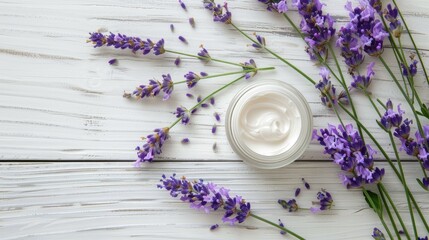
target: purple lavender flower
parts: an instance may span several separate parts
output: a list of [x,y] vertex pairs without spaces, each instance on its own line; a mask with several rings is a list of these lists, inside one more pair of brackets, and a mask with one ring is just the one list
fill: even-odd
[[336,42],[336,46],[341,48],[341,55],[344,59],[346,64],[351,68],[351,72],[358,66],[363,62],[364,58],[363,53],[362,55],[363,47],[359,39],[351,28],[352,24],[348,24],[345,26],[341,27],[338,34],[339,38]]
[[259,0],[259,2],[261,2],[267,5],[267,10],[269,11],[273,11],[279,13],[286,13],[288,10],[287,4],[286,0]]
[[159,81],[152,79],[149,80],[149,84],[145,85],[141,85],[137,87],[133,94],[134,95],[139,98],[152,97],[157,96],[162,90],[164,94],[163,96],[163,100],[168,100],[174,89],[174,83],[171,78],[170,74],[165,74],[167,75],[162,75],[163,81],[162,83]]
[[170,97],[174,89],[174,82],[173,82],[171,77],[170,74],[165,74],[167,75],[162,75],[163,81],[161,88],[164,93],[163,100],[168,100]]
[[367,72],[366,76],[362,75],[354,75],[352,72],[353,80],[351,84],[351,87],[358,89],[367,90],[372,81],[372,77],[376,74],[375,73],[373,70],[373,68],[375,64],[376,63],[372,62],[367,66]]
[[250,59],[249,62],[244,62],[246,63],[242,64],[241,63],[243,70],[246,70],[251,71],[245,74],[245,79],[249,79],[257,74],[257,67],[255,61],[252,59]]
[[386,239],[383,233],[378,228],[374,228],[373,230],[373,234],[372,237],[376,240],[386,240]]
[[368,0],[369,5],[373,8],[379,13],[381,13],[382,8],[382,4],[381,0]]
[[414,76],[416,75],[417,71],[417,65],[418,61],[414,60],[413,61],[409,66],[407,70],[407,68],[402,62],[401,64],[402,72],[403,76],[408,77],[409,75],[413,77]]
[[189,17],[189,22],[192,27],[195,28],[195,20],[192,16],[190,19]]
[[185,4],[182,0],[178,0],[179,3],[183,10],[184,9],[186,12],[187,8]]
[[319,0],[293,0],[293,5],[297,7],[298,11],[302,18],[300,25],[301,30],[305,37],[305,40],[309,46],[308,53],[312,59],[317,59],[315,55],[323,56],[327,56],[327,50],[326,46],[330,41],[336,30],[333,27],[334,21],[329,14],[323,14],[322,8],[323,4],[321,4]]
[[203,3],[204,3],[204,7],[212,12],[213,16],[213,20],[216,22],[221,22],[227,24],[231,24],[232,22],[232,15],[230,11],[229,12],[227,4],[225,1],[224,5],[216,4],[214,0],[204,0]]
[[384,49],[383,44],[384,39],[389,35],[383,28],[381,21],[375,18],[376,11],[369,3],[365,1],[361,1],[360,6],[353,9],[351,2],[348,2],[345,7],[349,11],[350,21],[345,27],[350,29],[360,38],[363,49],[368,55],[377,57],[377,56],[381,55]]
[[195,86],[201,78],[201,76],[191,71],[189,72],[188,73],[184,75],[185,79],[186,79],[187,85],[189,89],[195,87]]
[[318,81],[320,82],[314,86],[318,89],[319,89],[320,93],[321,100],[324,105],[330,108],[331,108],[339,102],[341,102],[345,104],[348,104],[348,98],[345,92],[344,91],[340,92],[337,96],[336,89],[329,79],[330,78],[329,73],[329,72],[326,67],[322,67],[320,71],[320,74],[322,78],[322,80]]
[[118,49],[130,49],[134,53],[141,51],[145,55],[149,53],[153,50],[155,55],[159,55],[165,53],[164,46],[164,39],[159,40],[156,44],[149,39],[145,41],[137,37],[129,37],[125,35],[120,33],[116,34],[110,33],[109,35],[105,35],[101,33],[95,32],[93,33],[89,33],[90,35],[88,42],[92,42],[94,44],[94,48],[105,46],[109,47],[112,46]]
[[424,236],[426,237],[418,237],[418,240],[428,240],[428,236]]
[[202,61],[209,62],[211,59],[211,57],[208,52],[205,48],[201,46],[201,49],[199,53],[198,51],[198,55]]
[[223,187],[219,187],[213,183],[206,183],[201,179],[198,181],[190,181],[183,177],[178,180],[174,174],[169,178],[163,175],[158,188],[170,191],[170,195],[177,198],[180,194],[180,200],[190,203],[190,207],[196,209],[201,209],[208,213],[212,211],[224,210],[224,214],[222,218],[223,222],[227,222],[231,224],[240,223],[244,222],[250,214],[251,208],[250,203],[247,203],[242,197],[237,195],[233,197],[229,195],[229,190]]
[[190,115],[189,110],[184,107],[177,107],[175,112],[173,113],[177,116],[176,117],[181,119],[181,123],[185,125],[187,125],[189,123],[190,119]]
[[279,199],[278,202],[282,207],[290,212],[294,212],[298,211],[299,207],[295,199],[291,199],[287,201],[282,199]]
[[181,59],[179,55],[175,60],[174,63],[176,66],[179,66],[181,62]]
[[182,42],[186,44],[188,44],[187,40],[182,36],[179,36],[178,39]]
[[390,30],[395,38],[399,38],[401,36],[402,30],[403,29],[401,23],[398,19],[398,10],[395,6],[393,9],[391,4],[388,4],[387,7],[388,8],[384,10],[384,15],[385,19],[389,22],[389,26]]
[[111,65],[113,65],[117,63],[117,59],[112,59],[107,62]]
[[215,224],[211,226],[210,229],[212,231],[220,227],[219,226],[218,224]]
[[[279,225],[280,227],[284,227],[284,225],[282,221],[280,220],[282,219],[278,219]],[[283,230],[281,230],[280,233],[281,235],[285,235],[287,233]]]
[[165,128],[157,129],[153,130],[156,133],[148,135],[146,138],[146,142],[142,147],[138,146],[136,147],[137,153],[138,158],[135,163],[135,166],[138,167],[144,162],[152,162],[154,159],[155,155],[162,153],[161,149],[163,145],[169,138],[169,132],[170,128],[166,127]]
[[145,85],[141,85],[137,87],[133,94],[134,95],[139,98],[152,97],[157,96],[160,92],[162,88],[162,83],[156,80],[150,79],[149,82],[149,84]]
[[398,104],[396,113],[393,109],[393,104],[390,99],[389,99],[386,104],[386,111],[382,117],[380,121],[381,125],[385,128],[385,130],[391,131],[389,130],[393,127],[399,128],[402,123],[402,115],[405,113],[400,107],[401,104]]
[[259,50],[260,49],[264,48],[266,46],[266,42],[265,38],[259,35],[255,35],[256,39],[258,43],[253,43],[252,45],[254,48]]
[[327,129],[320,129],[320,135],[318,135],[317,130],[313,130],[313,139],[317,139],[321,145],[325,147],[324,153],[330,155],[333,160],[345,173],[341,175],[341,179],[344,185],[348,188],[353,188],[360,187],[366,184],[376,183],[381,181],[385,171],[374,166],[373,156],[376,152],[372,149],[370,145],[365,145],[357,130],[356,130],[351,123],[345,126],[339,125],[338,128],[333,125],[329,124]]
[[318,205],[320,206],[316,207],[311,207],[310,210],[312,213],[316,213],[327,210],[331,209],[331,206],[332,208],[334,202],[332,197],[331,194],[324,189],[320,189],[322,190],[317,193],[317,202],[313,201],[313,204]]

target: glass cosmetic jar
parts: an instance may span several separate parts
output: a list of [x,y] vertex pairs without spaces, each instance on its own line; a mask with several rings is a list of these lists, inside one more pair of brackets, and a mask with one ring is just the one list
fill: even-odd
[[226,132],[229,143],[235,152],[242,158],[244,162],[254,167],[265,169],[272,169],[284,167],[299,158],[304,152],[308,146],[312,136],[313,123],[311,110],[303,95],[295,88],[290,85],[280,81],[272,80],[265,80],[250,84],[239,90],[230,103],[226,115]]

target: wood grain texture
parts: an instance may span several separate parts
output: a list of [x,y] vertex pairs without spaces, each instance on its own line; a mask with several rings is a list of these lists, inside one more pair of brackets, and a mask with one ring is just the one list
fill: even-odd
[[[167,47],[195,54],[202,43],[215,57],[240,63],[254,57],[259,66],[276,66],[276,72],[262,73],[251,81],[262,81],[266,79],[279,79],[292,84],[302,92],[309,102],[314,115],[316,128],[325,127],[328,122],[338,123],[332,112],[321,106],[316,90],[293,71],[265,53],[260,53],[247,46],[248,42],[228,26],[212,23],[210,14],[202,8],[200,1],[187,1],[188,11],[182,11],[176,0],[156,1],[148,0],[108,1],[104,0],[78,1],[43,1],[38,3],[28,0],[16,1],[0,1],[0,63],[0,160],[130,160],[135,158],[134,147],[142,143],[140,137],[149,134],[154,128],[163,127],[175,120],[171,113],[177,105],[191,106],[195,103],[184,96],[187,91],[184,86],[177,86],[173,98],[166,103],[159,100],[137,101],[122,98],[123,91],[132,91],[134,87],[153,77],[160,78],[161,74],[170,73],[177,81],[188,71],[205,71],[213,74],[236,70],[235,68],[214,63],[204,65],[192,59],[184,59],[182,66],[178,68],[172,64],[177,55],[167,54],[158,57],[135,55],[128,52],[109,49],[94,49],[85,42],[89,32],[100,29],[156,39],[165,38]],[[247,83],[242,82],[218,95],[216,106],[197,114],[190,127],[177,126],[172,131],[172,137],[159,158],[166,160],[184,159],[191,160],[239,160],[228,145],[222,121],[217,135],[210,134],[214,111],[224,114],[230,100],[236,90]],[[318,80],[318,69],[308,58],[304,51],[304,44],[282,18],[265,11],[264,6],[254,0],[230,1],[235,23],[249,33],[258,32],[265,36],[270,47]],[[427,28],[429,5],[423,0],[419,0],[400,4],[426,61],[429,47]],[[371,88],[376,96],[383,100],[390,98],[397,103],[403,100],[380,64],[376,64],[377,76]],[[374,120],[376,115],[369,107],[369,103],[359,93],[355,93],[357,107],[365,124],[382,142],[389,154],[393,154],[387,138],[378,128]],[[233,78],[227,77],[205,81],[191,93],[205,95]],[[347,21],[347,14],[339,1],[328,0],[326,9],[337,19],[339,25]],[[301,159],[321,159],[320,147],[313,143]],[[421,78],[416,78],[416,85],[426,103],[429,98],[429,93]],[[190,137],[192,144],[184,148],[179,142],[184,137]],[[112,58],[118,58],[119,66],[109,66],[106,62]],[[189,40],[189,45],[183,45],[177,38],[181,34]],[[187,20],[192,16],[196,21],[196,29],[191,28]],[[169,23],[175,23],[176,33],[170,33]],[[295,11],[291,11],[290,15],[297,23],[299,19]],[[216,141],[218,146],[218,152],[214,153],[211,146]],[[388,48],[385,52],[387,58],[392,59],[392,53]],[[409,48],[410,44],[407,39],[403,44]],[[193,155],[187,154],[192,149]]]
[[[155,188],[162,173],[169,174],[174,172],[192,179],[203,178],[231,189],[231,193],[241,195],[250,202],[255,213],[274,221],[280,218],[292,229],[309,239],[344,239],[357,240],[372,239],[370,235],[374,226],[381,227],[378,219],[365,202],[360,191],[347,190],[339,183],[338,176],[339,170],[333,164],[321,163],[294,163],[285,169],[265,171],[252,169],[241,163],[161,163],[146,165],[141,169],[133,168],[131,163],[7,163],[0,165],[0,235],[2,240],[59,239],[241,239],[284,239],[277,230],[254,219],[249,219],[243,224],[233,227],[221,224],[221,215],[217,213],[209,214],[190,209],[188,205],[170,197],[167,191]],[[278,198],[292,198],[296,187],[304,188],[297,200],[302,209],[310,207],[317,191],[321,188],[325,188],[333,194],[335,205],[333,209],[323,214],[314,215],[305,210],[290,214],[275,203]],[[409,218],[403,193],[389,168],[384,164],[379,164],[387,170],[384,181],[408,225]],[[424,214],[429,215],[429,201],[427,194],[420,191],[414,195],[422,207]],[[415,164],[405,164],[406,174],[412,178],[419,170]],[[302,185],[302,176],[310,183],[312,189],[306,190]],[[219,223],[222,227],[211,233],[209,228],[213,223]],[[410,186],[413,191],[419,187],[411,180]]]

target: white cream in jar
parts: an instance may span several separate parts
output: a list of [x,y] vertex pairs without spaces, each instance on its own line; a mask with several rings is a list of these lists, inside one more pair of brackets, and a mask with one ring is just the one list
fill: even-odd
[[289,85],[280,81],[260,81],[249,85],[239,91],[230,104],[227,112],[226,125],[228,139],[235,152],[240,155],[245,162],[255,167],[268,169],[282,167],[292,162],[301,156],[308,145],[311,138],[312,126],[312,115],[308,104],[303,96],[296,89]]

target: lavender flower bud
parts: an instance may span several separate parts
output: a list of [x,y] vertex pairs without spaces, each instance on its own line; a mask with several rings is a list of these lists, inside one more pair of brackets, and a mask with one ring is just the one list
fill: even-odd
[[372,237],[376,240],[384,240],[386,239],[383,233],[378,228],[374,228],[373,231]]
[[117,59],[112,59],[107,62],[111,65],[113,65],[117,63]]
[[179,66],[181,62],[181,59],[179,55],[175,60],[174,63],[176,66]]
[[190,93],[186,93],[186,96],[189,98],[193,99],[195,97]]
[[175,28],[173,24],[170,24],[170,28],[171,32],[174,32]]
[[177,107],[175,112],[173,113],[177,116],[176,117],[181,119],[181,123],[185,125],[187,125],[189,123],[190,119],[190,115],[189,110],[184,107]]
[[[282,219],[278,219],[279,225],[280,227],[284,227],[284,225],[282,221],[280,220]],[[287,233],[283,230],[281,230],[280,233],[281,235],[285,235]]]
[[215,134],[217,130],[217,125],[215,124],[213,125],[211,130],[212,134]]
[[353,80],[351,84],[351,87],[358,89],[367,90],[372,81],[372,77],[376,74],[375,73],[373,70],[373,68],[375,64],[376,63],[372,62],[367,66],[367,74],[366,76],[360,75],[355,76],[357,75],[352,74],[353,78]]
[[296,188],[295,193],[295,197],[299,196],[299,195],[301,191],[301,189],[300,188]]
[[265,3],[267,6],[267,10],[279,13],[286,13],[288,9],[287,5],[286,0],[259,0],[259,2]]
[[216,120],[216,121],[220,122],[221,118],[220,120],[220,115],[216,112],[215,111],[214,116]]
[[213,97],[211,98],[210,99],[210,103],[211,105],[215,105],[215,98]]
[[186,12],[187,8],[185,4],[182,0],[178,0],[179,3],[183,10],[184,9]]
[[190,19],[189,17],[189,22],[192,27],[195,28],[195,21],[193,17],[191,17]]
[[202,61],[209,62],[211,59],[211,57],[206,49],[202,46],[200,46],[201,48],[200,52],[198,52],[198,55]]
[[181,141],[182,144],[186,144],[190,142],[189,138],[183,138]]
[[188,44],[187,40],[182,36],[179,36],[178,39],[182,42],[186,44]]
[[217,224],[215,224],[211,226],[210,229],[212,231],[218,228],[220,226]]

